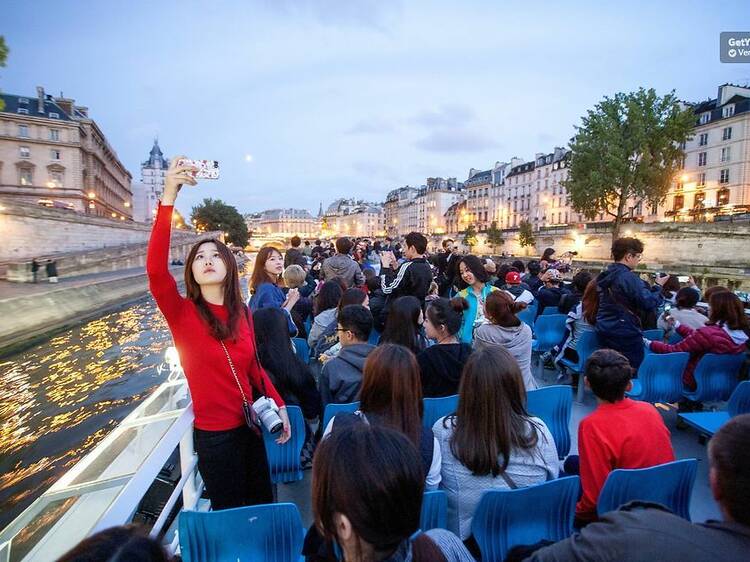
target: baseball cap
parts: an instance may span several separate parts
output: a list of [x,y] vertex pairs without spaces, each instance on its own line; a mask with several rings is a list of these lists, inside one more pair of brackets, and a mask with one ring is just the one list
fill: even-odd
[[521,282],[521,277],[519,273],[515,271],[511,271],[507,273],[505,278],[505,282],[509,284],[520,284]]

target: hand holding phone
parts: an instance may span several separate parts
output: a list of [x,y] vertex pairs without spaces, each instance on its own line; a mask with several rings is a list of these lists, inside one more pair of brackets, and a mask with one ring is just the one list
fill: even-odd
[[178,166],[192,166],[198,169],[192,176],[196,179],[205,179],[214,180],[219,179],[219,162],[214,160],[193,160],[185,158],[178,159]]

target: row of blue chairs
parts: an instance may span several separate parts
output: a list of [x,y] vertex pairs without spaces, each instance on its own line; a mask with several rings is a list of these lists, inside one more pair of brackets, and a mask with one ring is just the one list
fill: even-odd
[[[303,338],[291,338],[297,355],[306,365],[310,362],[310,349],[307,340]],[[370,334],[368,342],[372,345],[377,345],[380,338],[380,334],[377,330],[373,329]]]
[[[572,398],[570,387],[562,385],[554,385],[527,392],[527,409],[533,415],[543,420],[553,436],[560,458],[566,457],[570,449],[571,441],[569,428],[572,406]],[[458,405],[458,394],[446,397],[423,399],[423,426],[430,429],[438,419],[456,412]],[[339,413],[356,411],[359,407],[359,402],[343,404],[328,404],[325,409],[323,419],[323,427],[326,428],[331,418]]]
[[[298,508],[292,502],[208,512],[183,511],[179,519],[179,539],[184,562],[213,562],[241,559],[280,562],[299,561],[304,532]],[[472,523],[472,533],[482,553],[482,561],[502,561],[513,546],[525,544],[533,544],[542,540],[557,541],[572,535],[576,503],[580,493],[580,479],[576,475],[514,490],[491,490],[484,493],[476,509]],[[683,518],[689,520],[689,505],[697,468],[697,459],[686,459],[643,469],[618,469],[610,473],[599,495],[597,510],[600,515],[613,510],[633,500],[650,501],[664,505]],[[424,530],[447,527],[447,494],[439,490],[424,493],[419,527]]]

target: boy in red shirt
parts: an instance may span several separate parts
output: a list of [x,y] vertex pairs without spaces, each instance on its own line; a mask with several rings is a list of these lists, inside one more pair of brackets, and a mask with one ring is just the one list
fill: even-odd
[[576,525],[583,525],[597,518],[596,506],[599,494],[610,472],[615,469],[632,469],[649,467],[675,460],[669,432],[656,408],[650,403],[635,401],[625,397],[625,393],[632,387],[631,378],[634,371],[625,355],[610,349],[603,349],[592,354],[587,362],[585,371],[586,383],[597,397],[598,405],[596,410],[580,422],[578,433],[579,467],[575,467],[577,458],[567,458],[564,470],[569,473],[579,472],[583,493],[576,507]]

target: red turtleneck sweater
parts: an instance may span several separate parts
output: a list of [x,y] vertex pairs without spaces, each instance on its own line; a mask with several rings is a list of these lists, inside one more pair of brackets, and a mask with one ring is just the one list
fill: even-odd
[[[170,328],[188,383],[192,397],[196,428],[211,431],[229,430],[243,425],[242,397],[220,342],[211,336],[208,326],[201,317],[194,302],[180,295],[175,281],[168,268],[171,223],[173,206],[160,206],[149,242],[146,267],[151,291]],[[256,360],[254,334],[251,323],[242,318],[239,324],[237,341],[228,340],[224,342],[236,369],[239,380],[248,401],[252,401],[251,385],[261,393],[265,384],[265,394],[282,407],[284,403],[265,372]],[[222,305],[209,304],[211,312],[225,322],[228,317],[228,309]]]

